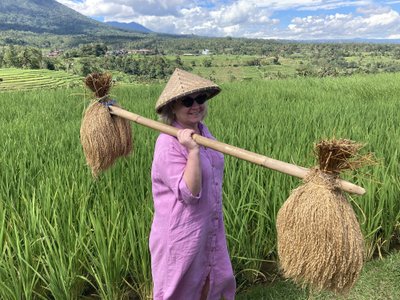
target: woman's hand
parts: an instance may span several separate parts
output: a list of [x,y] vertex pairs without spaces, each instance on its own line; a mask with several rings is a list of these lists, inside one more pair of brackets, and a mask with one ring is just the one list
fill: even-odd
[[177,132],[177,137],[179,142],[188,149],[189,153],[192,150],[197,150],[199,149],[199,145],[193,140],[192,136],[195,132],[194,130],[190,129],[182,129]]

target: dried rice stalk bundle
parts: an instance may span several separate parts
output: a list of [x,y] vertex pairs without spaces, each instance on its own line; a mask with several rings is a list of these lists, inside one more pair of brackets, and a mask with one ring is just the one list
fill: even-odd
[[128,120],[115,116],[111,115],[108,108],[108,105],[120,106],[108,97],[108,93],[111,88],[112,82],[112,78],[110,74],[102,74],[94,73],[89,75],[85,79],[85,83],[95,94],[98,99],[89,106],[86,111],[83,118],[80,131],[81,143],[83,148],[87,163],[91,168],[93,176],[97,177],[99,173],[109,168],[119,156],[126,156],[130,154],[132,150],[132,133],[130,124]]
[[341,171],[349,169],[352,170],[362,167],[366,165],[375,164],[375,160],[372,154],[368,153],[364,155],[361,155],[357,152],[365,145],[346,139],[340,139],[338,140],[335,139],[327,141],[324,140],[315,145],[315,151],[319,161],[319,168],[322,172],[338,175]]
[[304,184],[293,191],[278,213],[277,219],[278,253],[282,270],[285,277],[293,279],[297,283],[315,290],[330,290],[340,294],[347,293],[355,283],[362,269],[364,258],[364,242],[360,227],[352,207],[347,200],[344,193],[338,188],[336,182],[339,172],[344,169],[353,169],[368,162],[368,157],[362,158],[353,162],[351,159],[362,146],[348,140],[333,140],[331,141],[323,141],[316,145],[316,150],[319,156],[320,167],[312,170],[304,180]]

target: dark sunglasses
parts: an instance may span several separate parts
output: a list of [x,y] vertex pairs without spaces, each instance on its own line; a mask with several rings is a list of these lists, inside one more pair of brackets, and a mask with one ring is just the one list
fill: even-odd
[[181,101],[182,104],[186,107],[191,107],[195,101],[200,105],[206,102],[207,100],[207,95],[205,94],[200,94],[195,97],[189,96],[184,97]]

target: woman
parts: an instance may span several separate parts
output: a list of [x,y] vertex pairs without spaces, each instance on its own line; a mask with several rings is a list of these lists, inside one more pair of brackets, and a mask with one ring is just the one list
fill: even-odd
[[177,138],[164,134],[160,134],[156,143],[152,169],[152,188],[154,204],[154,215],[149,242],[154,287],[153,292],[154,299],[161,300],[194,300],[203,299],[218,300],[223,299],[227,300],[234,299],[235,291],[235,280],[228,252],[223,222],[222,201],[222,185],[224,162],[223,155],[218,152],[198,145],[191,137],[195,133],[209,138],[213,138],[208,129],[202,122],[207,112],[206,101],[219,93],[220,88],[210,81],[176,68],[156,104],[156,111],[164,122],[180,129]]

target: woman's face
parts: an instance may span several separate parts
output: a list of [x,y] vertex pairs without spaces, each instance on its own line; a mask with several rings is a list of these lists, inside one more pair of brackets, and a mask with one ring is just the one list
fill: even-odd
[[[183,127],[192,129],[197,130],[198,126],[198,123],[204,119],[206,112],[206,105],[205,103],[206,95],[202,94],[195,94],[187,98],[182,100],[178,100],[174,106],[173,111],[175,113],[176,121],[182,125]],[[197,103],[200,102],[201,104]]]

